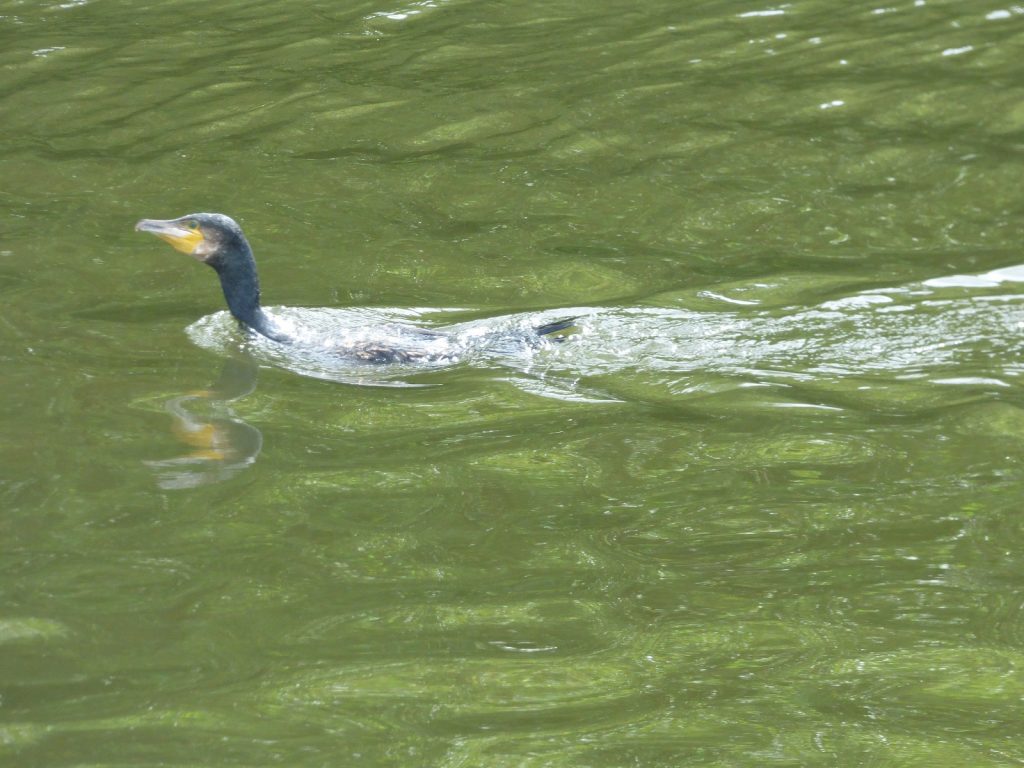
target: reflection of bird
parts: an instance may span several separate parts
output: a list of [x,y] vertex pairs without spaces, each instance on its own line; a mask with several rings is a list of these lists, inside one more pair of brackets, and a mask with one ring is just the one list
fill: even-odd
[[[134,229],[153,233],[179,250],[214,268],[218,274],[230,313],[244,326],[276,342],[296,344],[297,339],[260,307],[260,290],[255,261],[251,249],[239,225],[227,215],[213,213],[195,213],[171,220],[140,220]],[[433,343],[434,352],[394,345],[393,339],[383,339],[379,342],[364,338],[359,344],[345,347],[345,352],[357,359],[369,362],[413,362],[418,360],[451,356],[452,351]],[[555,334],[572,326],[573,320],[561,320],[532,328],[532,333],[539,337]],[[404,331],[414,333],[418,342],[444,342],[446,335],[443,331],[409,327]]]
[[182,455],[170,459],[143,461],[156,471],[160,487],[166,489],[192,488],[229,479],[255,462],[262,446],[262,436],[259,430],[237,417],[229,404],[252,392],[256,384],[257,365],[251,360],[244,358],[228,358],[217,381],[211,388],[172,398],[166,402],[165,409],[173,417],[172,432],[179,441],[190,449]]

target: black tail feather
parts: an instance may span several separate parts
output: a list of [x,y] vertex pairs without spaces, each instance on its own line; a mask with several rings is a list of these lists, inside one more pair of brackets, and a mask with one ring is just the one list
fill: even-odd
[[577,318],[566,318],[548,323],[535,328],[535,333],[539,336],[546,336],[564,331],[573,327],[576,323]]

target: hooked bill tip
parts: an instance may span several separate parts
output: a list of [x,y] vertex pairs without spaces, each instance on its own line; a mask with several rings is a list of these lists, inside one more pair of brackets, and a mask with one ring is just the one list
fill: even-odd
[[189,232],[172,221],[142,219],[137,222],[134,227],[135,231],[141,231],[153,233],[159,235],[165,235],[177,237],[187,236]]

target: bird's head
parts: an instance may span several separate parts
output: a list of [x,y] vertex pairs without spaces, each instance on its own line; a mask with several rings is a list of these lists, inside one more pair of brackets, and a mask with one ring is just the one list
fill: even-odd
[[248,250],[242,230],[236,222],[226,215],[215,213],[195,213],[171,220],[142,219],[135,226],[135,230],[153,233],[170,244],[177,250],[192,256],[202,262],[217,268],[222,260],[241,247]]

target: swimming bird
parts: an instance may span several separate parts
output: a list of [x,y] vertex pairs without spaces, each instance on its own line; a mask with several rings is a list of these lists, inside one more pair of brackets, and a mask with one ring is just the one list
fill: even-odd
[[[258,274],[252,250],[239,225],[229,216],[218,213],[195,213],[169,220],[142,219],[135,226],[136,230],[154,234],[182,252],[213,268],[218,275],[229,311],[243,327],[281,344],[296,344],[303,343],[297,335],[284,327],[262,308]],[[338,344],[333,350],[364,362],[385,363],[453,359],[459,355],[457,340],[443,329],[429,329],[402,325],[397,336],[411,342],[405,345],[395,345],[395,327],[389,328],[378,341],[363,334],[358,340]],[[532,328],[530,334],[534,339],[557,334],[574,326],[574,319],[563,319]]]

